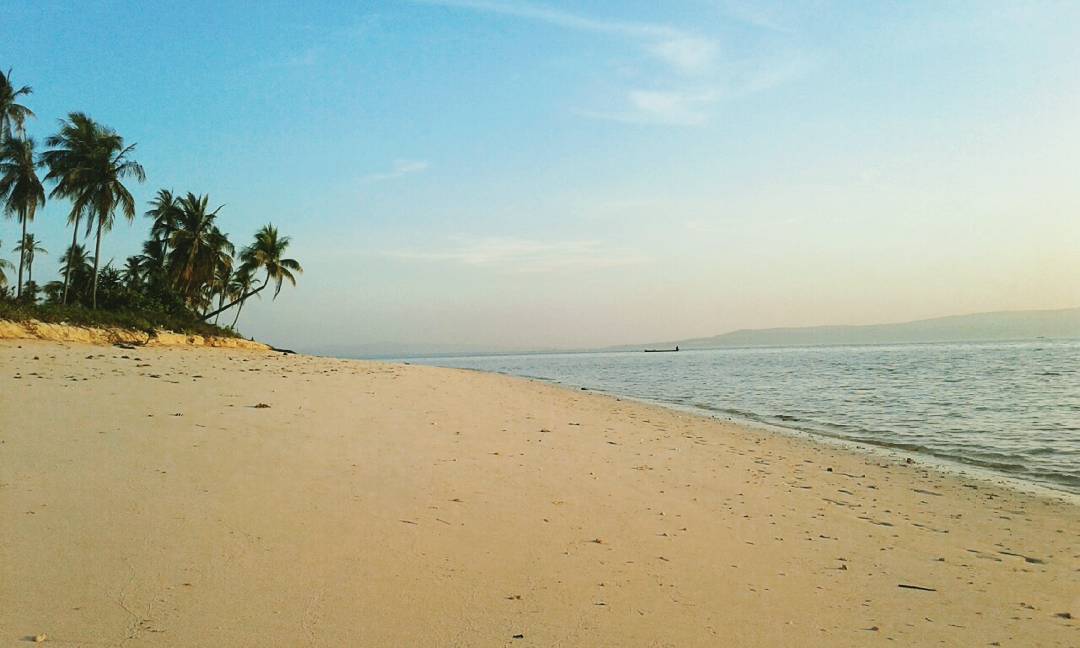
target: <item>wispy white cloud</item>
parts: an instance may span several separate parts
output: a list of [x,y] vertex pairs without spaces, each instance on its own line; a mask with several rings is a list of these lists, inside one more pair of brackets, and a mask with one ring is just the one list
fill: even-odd
[[[688,126],[701,126],[708,123],[716,105],[722,101],[768,90],[801,74],[811,67],[809,58],[801,55],[741,61],[722,61],[719,40],[661,23],[597,19],[540,4],[507,0],[411,0],[416,3],[475,11],[540,22],[571,30],[606,34],[630,40],[646,57],[658,62],[664,72],[650,84],[640,82],[639,87],[624,90],[616,108],[575,110],[582,116],[625,123]],[[734,19],[763,30],[788,31],[774,17],[774,13],[733,1],[725,12]]]
[[722,95],[716,90],[692,91],[661,91],[640,89],[629,91],[627,95],[627,109],[611,112],[579,111],[583,116],[626,123],[698,126],[707,122],[709,117],[709,107],[719,101]]
[[676,36],[662,39],[649,45],[647,49],[650,53],[669,64],[676,70],[686,74],[700,74],[709,72],[713,67],[717,58],[718,46],[714,41],[690,36]]
[[677,31],[669,27],[648,23],[602,20],[585,17],[543,5],[499,0],[412,0],[419,4],[453,7],[500,14],[545,22],[566,28],[597,32],[616,33],[644,37],[652,37],[669,36]]
[[481,237],[477,238],[455,237],[451,245],[437,249],[409,249],[386,252],[388,256],[404,260],[453,263],[470,266],[500,269],[513,272],[548,272],[567,269],[594,269],[618,267],[643,263],[648,259],[632,250],[608,247],[600,241],[578,240],[548,242],[508,237]]
[[368,174],[360,179],[364,182],[375,182],[399,178],[404,176],[423,172],[430,168],[430,162],[419,160],[408,160],[400,159],[394,161],[390,170]]
[[567,29],[607,34],[629,38],[639,41],[645,51],[680,73],[700,73],[708,70],[715,59],[717,48],[715,41],[664,24],[654,23],[595,19],[539,4],[493,0],[412,0],[417,3],[479,11],[541,22]]

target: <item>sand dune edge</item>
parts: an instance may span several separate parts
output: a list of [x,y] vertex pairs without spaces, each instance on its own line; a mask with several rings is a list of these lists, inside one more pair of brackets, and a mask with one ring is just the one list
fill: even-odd
[[59,324],[47,323],[35,320],[20,322],[0,320],[0,340],[36,340],[56,342],[67,342],[100,345],[128,344],[153,347],[184,346],[209,347],[266,351],[272,350],[269,345],[247,339],[212,336],[192,335],[160,330],[152,333],[115,327],[89,327],[63,323]]

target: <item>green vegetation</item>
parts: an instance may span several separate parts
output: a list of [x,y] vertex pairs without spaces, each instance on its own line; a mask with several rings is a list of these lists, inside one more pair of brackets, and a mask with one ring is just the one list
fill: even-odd
[[[102,239],[113,227],[117,213],[132,223],[138,210],[127,183],[145,181],[146,172],[133,157],[135,144],[126,144],[122,135],[77,111],[60,120],[58,132],[45,140],[46,151],[35,153],[35,141],[25,136],[25,121],[35,114],[20,103],[33,92],[30,86],[15,87],[10,72],[0,74],[0,206],[7,217],[16,219],[22,230],[14,250],[19,256],[17,279],[11,287],[14,264],[0,257],[0,319],[23,321],[31,319],[87,325],[117,326],[142,330],[158,328],[210,335],[234,334],[244,303],[273,283],[275,299],[286,281],[294,286],[302,268],[296,260],[285,256],[290,240],[270,224],[259,229],[252,243],[239,251],[217,224],[222,207],[209,209],[209,196],[188,192],[181,196],[161,188],[144,213],[151,220],[149,237],[139,254],[127,257],[122,268],[100,263]],[[72,241],[63,253],[59,278],[40,286],[33,280],[33,259],[48,252],[28,229],[38,211],[46,202],[45,184],[52,186],[47,199],[69,201],[68,223],[72,228]],[[228,330],[215,326],[222,313],[232,308],[236,310]],[[93,254],[79,241],[82,224],[84,241],[93,234]],[[44,179],[38,178],[38,169],[46,169]]]
[[114,327],[152,333],[158,330],[166,330],[178,333],[225,337],[240,337],[233,329],[216,326],[191,317],[177,316],[165,312],[149,310],[138,311],[101,309],[93,310],[77,306],[65,306],[58,304],[29,304],[9,300],[0,302],[0,320],[23,322],[33,320],[50,323],[109,328]]

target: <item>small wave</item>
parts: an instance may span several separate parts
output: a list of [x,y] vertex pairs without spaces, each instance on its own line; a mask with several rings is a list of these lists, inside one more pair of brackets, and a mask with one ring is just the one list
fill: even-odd
[[1074,487],[1080,487],[1080,474],[1073,473],[1041,470],[1043,471],[1030,471],[1026,474],[1031,477],[1047,483],[1056,484],[1064,484]]
[[1026,455],[1030,455],[1035,456],[1059,454],[1063,451],[1057,448],[1045,447],[1040,447],[1036,448],[1028,449],[1022,452]]
[[960,462],[980,467],[1012,473],[1030,473],[1027,465],[1019,463],[1009,463],[978,458],[967,455],[938,452],[933,451],[928,454],[941,458]]
[[882,440],[878,438],[861,437],[853,438],[851,440],[876,446],[907,451],[908,452],[922,452],[932,454],[925,445],[906,442],[892,441]]

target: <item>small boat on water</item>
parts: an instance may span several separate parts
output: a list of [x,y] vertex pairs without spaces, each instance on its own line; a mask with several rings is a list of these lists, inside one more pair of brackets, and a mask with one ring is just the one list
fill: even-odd
[[677,352],[680,350],[678,345],[674,349],[645,349],[644,352],[649,353],[656,353]]

